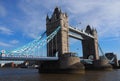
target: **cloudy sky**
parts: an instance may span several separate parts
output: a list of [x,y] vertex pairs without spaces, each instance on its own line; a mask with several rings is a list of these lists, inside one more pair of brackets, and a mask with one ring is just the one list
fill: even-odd
[[[69,17],[69,24],[77,28],[81,29],[85,29],[85,28],[88,24],[97,29],[99,38],[99,43],[104,52],[112,52],[116,53],[119,57],[120,59],[120,23],[120,0],[53,0],[55,1],[51,0],[0,0],[0,50],[4,49],[7,50],[11,50],[24,45],[33,40],[38,36],[44,32],[46,27],[46,23],[45,21],[47,13],[50,16],[52,13],[55,7],[57,6],[61,8],[63,12],[67,12],[67,13]],[[70,39],[70,50],[73,51],[80,52],[79,54],[83,53],[82,52],[81,44],[79,40]],[[78,46],[78,42],[79,44],[81,46]]]

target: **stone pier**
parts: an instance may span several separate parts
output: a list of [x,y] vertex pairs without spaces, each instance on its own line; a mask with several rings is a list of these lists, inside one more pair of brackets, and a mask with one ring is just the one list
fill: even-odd
[[40,65],[39,72],[42,73],[84,73],[84,69],[85,69],[84,65],[80,62],[80,58],[76,56],[75,56],[71,53],[67,53],[63,55],[62,55],[58,61],[45,61]]
[[112,70],[112,65],[110,64],[109,63],[107,59],[99,59],[101,60],[97,60],[93,62],[94,69],[97,70]]

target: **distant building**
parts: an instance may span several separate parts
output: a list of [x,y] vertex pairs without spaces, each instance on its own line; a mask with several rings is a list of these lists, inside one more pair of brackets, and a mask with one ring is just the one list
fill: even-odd
[[18,66],[13,62],[9,62],[11,63],[6,63],[1,67],[9,67],[16,68]]
[[112,53],[106,53],[105,56],[109,59],[111,64],[115,67],[118,67],[119,65],[117,57],[117,55],[111,52]]

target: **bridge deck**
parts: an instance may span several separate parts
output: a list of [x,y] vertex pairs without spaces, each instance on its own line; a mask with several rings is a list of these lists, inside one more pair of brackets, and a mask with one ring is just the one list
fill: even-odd
[[9,60],[20,61],[28,60],[33,61],[45,61],[54,60],[58,60],[58,57],[30,57],[32,58],[28,57],[30,58],[22,57],[0,57],[0,60],[6,60],[11,61]]

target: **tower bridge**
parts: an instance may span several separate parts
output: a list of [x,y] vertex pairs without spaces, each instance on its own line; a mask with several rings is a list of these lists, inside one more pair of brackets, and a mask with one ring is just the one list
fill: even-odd
[[[73,27],[69,25],[68,21],[68,17],[67,14],[62,12],[61,9],[57,8],[56,7],[53,13],[51,18],[50,19],[48,15],[46,18],[46,23],[47,35],[48,35],[55,30],[57,26],[61,26],[61,27],[60,31],[56,34],[55,38],[52,38],[54,39],[50,41],[52,42],[47,43],[47,55],[50,56],[56,56],[54,55],[57,51],[59,56],[62,54],[69,52],[69,37],[71,37],[82,41],[83,53],[83,55],[84,59],[88,59],[88,57],[92,55],[93,56],[95,60],[99,59],[98,45],[97,32],[95,29],[90,29],[92,28],[88,25],[85,30],[82,30],[74,28]],[[55,24],[52,23],[54,22]],[[51,48],[52,47],[54,48]]]
[[[76,56],[71,52],[69,50],[69,37],[71,37],[77,39],[82,42],[83,55],[83,59],[89,59],[92,57],[93,62],[93,66],[99,66],[99,65],[103,67],[107,65],[108,67],[112,67],[110,65],[103,61],[101,62],[99,57],[98,42],[97,30],[92,28],[88,25],[85,30],[81,30],[73,27],[69,25],[68,20],[68,16],[66,13],[62,12],[60,8],[56,7],[50,19],[48,15],[47,14],[46,21],[46,32],[45,32],[40,36],[36,39],[28,44],[20,48],[19,48],[7,53],[7,55],[3,56],[0,57],[1,60],[27,60],[36,60],[40,62],[42,61],[39,68],[39,72],[60,72],[62,71],[73,72],[73,71],[77,72],[85,69],[85,66],[80,62],[80,58]],[[47,47],[47,55],[41,55],[40,52],[39,53],[41,47],[45,46],[46,45]],[[29,55],[27,56],[19,57],[20,56],[18,54],[23,55]],[[48,35],[46,36],[48,37],[44,38],[44,34]],[[17,57],[15,57],[15,56],[16,53],[19,56]],[[32,57],[27,57],[30,56],[31,55],[32,53]],[[37,54],[38,52],[38,55],[34,55]],[[11,55],[11,56],[8,56],[9,55]],[[13,54],[12,56],[11,54]]]

